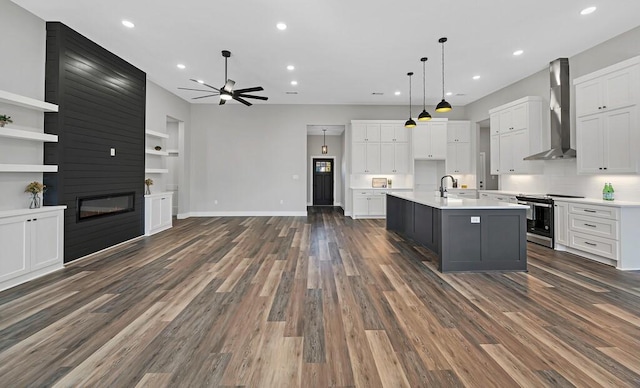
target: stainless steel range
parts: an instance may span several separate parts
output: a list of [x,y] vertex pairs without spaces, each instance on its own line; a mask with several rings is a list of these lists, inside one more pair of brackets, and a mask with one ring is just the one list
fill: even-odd
[[584,198],[579,196],[555,194],[535,195],[520,194],[516,196],[519,204],[529,206],[527,210],[527,241],[533,242],[545,246],[552,248],[554,247],[554,198]]

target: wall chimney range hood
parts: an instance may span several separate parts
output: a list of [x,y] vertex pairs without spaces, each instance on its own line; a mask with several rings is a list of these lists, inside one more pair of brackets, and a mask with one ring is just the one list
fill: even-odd
[[570,147],[570,93],[569,70],[569,62],[567,58],[560,58],[551,62],[549,68],[551,85],[550,98],[550,116],[551,114],[550,127],[551,131],[550,136],[550,149],[524,158],[524,160],[548,160],[576,158],[576,151]]

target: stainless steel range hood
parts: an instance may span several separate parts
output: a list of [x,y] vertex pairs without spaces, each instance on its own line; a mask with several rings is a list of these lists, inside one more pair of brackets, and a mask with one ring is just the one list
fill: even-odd
[[551,62],[549,68],[551,85],[550,100],[550,113],[551,117],[550,126],[551,131],[550,138],[551,149],[524,158],[524,160],[547,160],[576,158],[576,151],[570,147],[570,101],[569,62],[567,58],[560,58]]

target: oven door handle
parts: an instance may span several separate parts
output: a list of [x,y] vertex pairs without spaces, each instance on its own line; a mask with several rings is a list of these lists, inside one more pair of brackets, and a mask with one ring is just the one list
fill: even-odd
[[534,206],[538,207],[551,208],[552,206],[551,204],[541,203],[535,203]]

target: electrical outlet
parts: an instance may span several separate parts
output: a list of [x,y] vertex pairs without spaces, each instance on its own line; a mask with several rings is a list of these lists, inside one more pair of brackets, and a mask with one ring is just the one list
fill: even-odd
[[471,219],[471,223],[474,224],[479,224],[480,222],[480,217],[478,216],[472,216]]
[[114,148],[110,148],[110,156],[112,157],[116,156],[116,149]]

